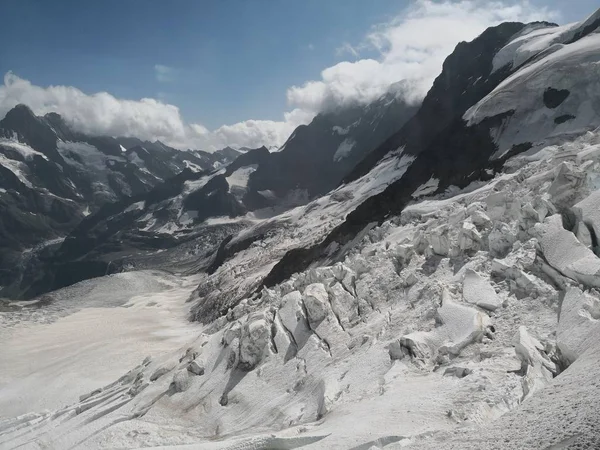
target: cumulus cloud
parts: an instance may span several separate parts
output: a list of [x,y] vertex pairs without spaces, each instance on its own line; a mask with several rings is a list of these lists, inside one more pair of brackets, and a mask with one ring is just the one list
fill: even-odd
[[[193,147],[213,150],[233,145],[240,147],[256,148],[265,145],[269,147],[281,146],[297,126],[309,123],[315,114],[299,109],[295,109],[285,113],[282,121],[262,120],[249,120],[230,125],[225,125],[211,131],[199,124],[191,124],[190,127],[193,131],[193,136],[187,136],[195,144]],[[174,146],[185,147],[183,143],[174,142]]]
[[[353,102],[365,103],[372,101],[382,95],[391,84],[400,80],[409,80],[415,88],[408,99],[413,101],[423,98],[440,72],[444,60],[459,42],[472,40],[487,28],[505,21],[518,21],[525,22],[556,19],[557,14],[547,8],[538,8],[525,1],[516,2],[471,0],[438,2],[429,0],[419,0],[389,22],[375,26],[362,42],[356,45],[346,43],[338,49],[338,54],[349,54],[357,59],[353,61],[344,61],[322,71],[320,80],[309,81],[302,85],[290,87],[287,94],[289,103],[305,110],[321,111]],[[361,52],[376,52],[376,57],[359,59]]]
[[68,86],[58,86],[40,87],[10,72],[4,76],[4,83],[0,88],[0,117],[4,116],[10,109],[20,103],[26,104],[37,114],[45,114],[49,112],[58,112],[76,129],[86,133],[120,136],[138,136],[145,139],[168,139],[172,137],[181,137],[185,135],[186,130],[177,107],[149,98],[144,98],[138,101],[118,99],[109,93],[103,92],[89,95],[76,88]]
[[27,104],[36,114],[41,115],[51,112],[58,112],[74,129],[93,135],[129,136],[151,141],[160,140],[181,149],[194,148],[212,151],[231,145],[241,147],[275,146],[283,144],[295,127],[311,120],[313,115],[300,110],[294,110],[284,114],[283,121],[257,120],[250,120],[230,125],[225,125],[211,131],[201,124],[186,124],[176,106],[155,99],[145,98],[137,101],[119,99],[106,92],[89,95],[76,88],[68,86],[58,86],[40,87],[10,72],[4,76],[4,84],[0,86],[0,117],[4,116],[7,112],[19,103]]
[[[392,20],[374,27],[363,40],[353,45],[346,43],[338,50],[338,56],[346,54],[351,61],[343,61],[322,71],[320,78],[288,89],[287,96],[291,111],[285,113],[281,121],[263,120],[250,120],[209,130],[201,124],[189,124],[184,121],[177,107],[161,100],[146,98],[139,100],[119,99],[105,92],[89,95],[74,87],[64,86],[39,87],[9,72],[4,76],[4,85],[0,85],[0,118],[18,103],[27,103],[38,115],[53,111],[60,113],[76,129],[91,134],[136,137],[149,140],[160,140],[181,149],[192,148],[215,150],[227,146],[250,147],[282,145],[296,127],[309,122],[318,113],[340,105],[371,102],[385,93],[391,84],[403,80],[411,89],[407,91],[407,101],[417,101],[423,97],[440,71],[443,61],[452,51],[458,42],[473,39],[488,27],[506,21],[556,20],[556,13],[546,8],[536,8],[526,1],[498,0],[489,1],[477,0],[446,1],[418,0]],[[173,82],[176,72],[172,68],[158,64],[154,67],[156,79],[161,82]],[[370,57],[361,58],[367,51]]]

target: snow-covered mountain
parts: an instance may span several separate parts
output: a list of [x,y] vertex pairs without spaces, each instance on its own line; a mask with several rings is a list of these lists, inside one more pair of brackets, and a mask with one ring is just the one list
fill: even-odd
[[231,162],[243,152],[228,148],[212,154],[200,151],[178,151],[159,142],[145,142],[132,138],[92,137],[73,131],[58,114],[51,113],[39,118],[25,105],[17,105],[0,122],[0,253],[0,287],[19,284],[20,272],[32,253],[48,243],[56,243],[84,219],[104,205],[145,194],[187,168],[191,171],[214,170]]
[[349,182],[365,174],[384,157],[397,152],[396,159],[410,157],[415,159],[404,175],[378,195],[371,197],[349,214],[345,222],[318,245],[307,251],[292,252],[283,259],[270,279],[279,281],[301,268],[305,268],[327,253],[333,243],[344,244],[371,222],[380,223],[391,214],[399,213],[410,202],[424,195],[438,193],[454,187],[463,187],[476,180],[487,178],[511,156],[527,151],[534,151],[551,144],[573,138],[597,127],[600,123],[598,74],[598,12],[585,21],[564,27],[545,23],[523,24],[507,23],[489,29],[471,43],[460,43],[444,64],[442,74],[437,78],[416,115],[397,133],[364,159],[344,181]]
[[[298,205],[302,205],[337,186],[344,175],[378,144],[402,126],[418,108],[407,104],[402,99],[406,85],[397,82],[383,97],[368,105],[353,105],[334,112],[319,115],[309,125],[298,127],[278,153],[264,148],[239,151],[227,147],[219,153],[235,160],[218,170],[187,170],[157,185],[150,191],[135,194],[105,206],[95,214],[82,220],[56,252],[43,257],[43,262],[32,257],[22,269],[23,275],[16,287],[14,283],[4,290],[4,295],[28,298],[89,278],[133,268],[156,268],[178,270],[206,269],[214,263],[211,251],[227,238],[261,217],[273,216]],[[138,160],[157,161],[138,145],[127,150]]]
[[180,448],[209,449],[294,448],[543,449],[600,447],[598,376],[600,369],[600,216],[600,90],[598,85],[600,10],[585,21],[567,26],[510,23],[491,28],[472,42],[459,44],[415,115],[400,130],[369,155],[332,191],[294,207],[241,210],[255,175],[272,155],[266,148],[247,152],[228,167],[210,172],[185,172],[139,197],[112,204],[85,219],[54,255],[54,281],[96,261],[118,265],[118,273],[89,280],[49,293],[33,302],[5,302],[0,313],[0,360],[6,368],[0,379],[0,445],[9,448]]
[[271,206],[291,198],[302,198],[311,199],[324,194],[337,187],[344,176],[348,174],[356,164],[404,125],[417,111],[419,105],[411,105],[404,102],[405,91],[409,89],[406,83],[400,82],[391,86],[386,94],[377,100],[367,105],[350,105],[317,115],[310,124],[298,127],[280,149],[262,162],[251,175],[249,181],[249,192],[245,202],[253,208]]

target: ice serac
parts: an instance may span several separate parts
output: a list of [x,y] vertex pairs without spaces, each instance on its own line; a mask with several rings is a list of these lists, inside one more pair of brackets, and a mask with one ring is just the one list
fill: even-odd
[[270,324],[262,312],[248,317],[242,329],[240,340],[240,366],[245,370],[250,370],[256,367],[263,357],[268,348],[271,332]]
[[559,215],[553,215],[545,220],[543,224],[537,224],[536,229],[540,235],[539,242],[544,256],[550,265],[564,275],[590,287],[600,287],[600,260],[594,253],[578,240],[572,232],[568,231],[563,228],[563,218]]
[[[511,158],[511,171],[484,182],[412,203],[400,214],[365,229],[345,249],[343,260],[302,270],[267,289],[257,288],[260,280],[293,239],[309,243],[324,212],[318,202],[299,210],[303,218],[293,226],[270,221],[269,234],[256,239],[250,247],[240,250],[213,273],[195,275],[197,311],[208,312],[193,334],[166,354],[154,354],[112,384],[87,385],[65,409],[1,421],[0,446],[16,447],[35,439],[46,447],[68,448],[83,440],[88,448],[116,447],[129,448],[184,445],[205,448],[257,443],[278,446],[293,438],[313,449],[366,447],[388,443],[417,448],[480,449],[482,443],[515,449],[547,447],[574,438],[594,449],[598,418],[596,391],[598,363],[598,292],[552,268],[554,260],[546,251],[543,230],[557,219],[558,241],[575,234],[564,229],[577,223],[576,215],[562,208],[559,216],[548,192],[565,157],[584,177],[580,192],[569,201],[587,197],[594,186],[595,168],[600,156],[589,149],[600,143],[597,132],[535,154]],[[434,253],[429,238],[441,225],[447,228],[449,251],[445,256]],[[482,239],[478,250],[459,245],[461,233],[474,227]],[[129,309],[112,308],[116,316],[154,310],[142,295]],[[30,368],[10,366],[11,381],[5,392],[19,392],[20,375]],[[21,332],[1,350],[5,356],[36,328],[16,326]],[[493,232],[509,232],[511,245],[487,246]],[[79,361],[70,350],[59,369],[69,374]],[[476,302],[496,296],[503,304],[492,312]],[[110,283],[121,277],[140,275],[135,272],[100,279]],[[520,435],[505,433],[508,426]],[[90,359],[105,351],[101,346]],[[249,230],[238,232],[247,239]]]
[[502,302],[493,288],[488,281],[483,278],[476,272],[471,269],[466,269],[463,284],[463,298],[468,303],[474,304],[486,310],[493,311],[499,308],[502,304]]
[[401,347],[406,348],[406,353],[413,358],[423,363],[433,362],[437,357],[450,354],[456,356],[467,346],[472,343],[481,340],[491,325],[491,319],[484,313],[480,312],[473,308],[462,305],[453,301],[449,292],[444,289],[441,306],[437,311],[437,317],[441,325],[430,332],[416,332],[404,336],[399,340]]
[[[394,181],[382,192],[367,199],[348,215],[345,222],[333,230],[324,241],[307,251],[292,253],[273,269],[278,273],[289,275],[299,268],[306,268],[315,259],[320,257],[334,243],[343,244],[354,238],[364,227],[373,222],[380,223],[391,214],[398,214],[413,199],[412,194],[424,187],[429,195],[444,191],[451,186],[465,186],[472,180],[487,176],[485,170],[491,168],[489,159],[498,149],[490,134],[490,130],[500,126],[505,118],[501,115],[490,117],[475,126],[469,126],[462,118],[467,109],[490,93],[500,82],[510,75],[510,69],[493,71],[492,61],[495,54],[517,33],[523,30],[526,25],[518,23],[505,23],[488,29],[473,41],[460,43],[444,63],[442,72],[435,81],[415,116],[398,131],[361,161],[349,175],[343,179],[343,183],[350,183],[373,171],[388,158],[399,158],[393,153],[402,150],[401,154],[412,156],[414,160],[401,178]],[[446,243],[442,238],[438,250],[445,254]],[[526,146],[520,146],[515,152],[526,150]]]
[[522,380],[524,399],[532,395],[551,381],[553,376],[557,371],[556,364],[550,360],[546,354],[546,347],[539,342],[536,338],[532,337],[524,326],[521,326],[514,338],[515,351],[518,357],[521,361],[521,369],[523,376]]
[[600,235],[600,191],[595,191],[586,198],[573,206],[573,210],[578,220],[578,227],[581,228],[581,233],[586,235],[584,243],[587,243],[589,247],[593,246],[598,247],[598,238]]
[[[137,216],[126,230],[148,228],[144,241],[154,257],[136,262],[178,261],[197,287],[190,299],[195,331],[167,352],[157,352],[132,369],[120,366],[116,380],[87,385],[65,407],[0,420],[0,446],[10,448],[264,448],[410,448],[442,450],[600,448],[599,370],[600,349],[595,218],[595,193],[600,186],[600,129],[563,132],[571,120],[561,121],[549,134],[543,129],[563,114],[577,95],[560,83],[545,86],[545,71],[522,72],[564,49],[594,37],[596,19],[560,28],[544,24],[510,24],[490,30],[474,43],[459,45],[422,108],[432,116],[409,133],[428,135],[392,149],[373,170],[328,194],[278,215],[213,218],[225,235],[208,245],[209,228],[196,228],[190,208],[174,221],[161,223],[159,213],[176,215],[186,194],[201,191],[195,200],[230,192],[223,179],[242,184],[239,170],[251,166],[250,155],[236,167],[178,180],[167,192],[154,192],[151,199],[118,205],[115,217]],[[0,355],[9,361],[0,386],[5,405],[43,396],[49,384],[47,365],[42,368],[24,343],[35,333],[55,327],[28,323],[39,318],[39,310],[2,302],[0,317],[9,326],[0,328]],[[495,91],[501,81],[520,74],[516,86],[533,83],[522,95],[532,95],[541,120],[529,122],[540,129],[523,131],[542,140],[512,148],[513,113],[522,118],[529,100],[470,124],[457,112],[485,100],[474,112],[482,113],[513,93]],[[93,364],[111,357],[104,345],[84,352],[79,345],[66,347],[54,372],[73,373],[85,355]],[[154,310],[171,295],[156,295],[157,304],[148,303],[145,292],[133,301],[110,309],[114,317],[137,317]],[[100,249],[116,244],[122,235],[108,208],[101,217],[87,220],[73,246],[85,244],[85,230],[118,230]],[[194,234],[180,252],[156,247],[151,237],[158,230],[177,239]],[[51,317],[71,323],[71,312],[49,301]],[[352,134],[348,127],[333,126],[330,131],[338,145]],[[111,286],[122,276],[140,276],[135,271],[100,278]],[[153,329],[139,362],[163,331]],[[597,102],[595,84],[587,77],[591,102]],[[187,233],[166,225],[192,223]],[[95,288],[68,298],[96,296]],[[32,355],[36,364],[20,364],[24,355]],[[88,323],[67,330],[77,336]],[[70,385],[75,390],[85,382],[79,378]],[[510,147],[499,161],[496,152]],[[207,259],[214,270],[203,272]],[[101,331],[112,323],[100,320]],[[575,72],[581,60],[573,57]]]
[[584,292],[580,288],[573,287],[568,289],[562,303],[560,313],[560,317],[557,330],[557,343],[562,355],[569,363],[573,362],[584,353],[600,341],[600,300],[596,291],[592,293]]

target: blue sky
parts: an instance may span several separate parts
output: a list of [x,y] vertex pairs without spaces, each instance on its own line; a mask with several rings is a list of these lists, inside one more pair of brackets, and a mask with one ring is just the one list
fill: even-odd
[[[335,50],[346,41],[359,40],[371,25],[385,20],[389,14],[400,9],[401,2],[394,0],[363,1],[283,0],[178,0],[172,3],[161,0],[106,0],[93,2],[77,0],[9,0],[7,16],[17,20],[6,21],[0,29],[0,42],[12,44],[0,46],[0,72],[12,71],[38,85],[63,84],[75,86],[86,92],[107,91],[124,98],[160,97],[180,107],[186,118],[213,127],[250,118],[277,119],[286,108],[285,92],[288,87],[319,76],[320,71],[338,60]],[[154,68],[157,64],[173,67],[172,82],[158,82]]]
[[[0,76],[10,71],[38,86],[61,85],[75,87],[88,94],[105,91],[118,98],[137,100],[146,96],[178,107],[186,123],[198,123],[209,129],[250,119],[281,120],[283,113],[291,109],[285,92],[292,86],[301,86],[309,80],[319,80],[323,69],[358,57],[338,50],[346,43],[358,48],[376,24],[388,23],[414,2],[399,0],[179,0],[172,2],[161,0],[105,0],[92,2],[77,0],[1,0],[4,19],[0,31]],[[532,9],[545,6],[560,12],[559,21],[564,23],[582,19],[599,6],[592,0],[530,0]],[[362,47],[359,58],[377,57],[373,48]]]

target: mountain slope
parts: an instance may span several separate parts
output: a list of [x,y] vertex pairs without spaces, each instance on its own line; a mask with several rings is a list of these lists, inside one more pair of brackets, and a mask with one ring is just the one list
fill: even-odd
[[[344,245],[371,222],[381,223],[390,214],[398,213],[410,202],[423,195],[443,192],[453,186],[463,187],[475,180],[488,178],[493,171],[499,170],[508,157],[533,148],[539,148],[561,139],[571,139],[599,125],[597,78],[593,77],[595,65],[600,56],[596,42],[598,34],[584,23],[596,23],[597,12],[582,24],[573,24],[566,29],[544,24],[505,24],[489,29],[471,43],[461,43],[444,64],[444,69],[425,99],[420,110],[405,127],[359,164],[346,181],[355,179],[370,168],[383,155],[401,148],[400,155],[417,155],[403,176],[381,193],[368,199],[349,214],[345,222],[334,230],[324,241],[313,247],[290,252],[265,280],[266,286],[280,281],[326,255],[326,249],[333,245]],[[584,111],[578,120],[567,122],[556,121],[562,110],[555,111],[544,104],[557,65],[564,67],[565,72],[589,74],[584,77],[562,77],[560,87],[591,94],[592,98],[583,102]],[[502,67],[497,67],[509,48],[514,50],[523,39],[531,39],[538,44],[535,51],[519,68],[507,60]],[[512,105],[495,101],[501,92],[512,92],[509,98],[515,99],[512,82],[526,80],[520,87],[517,98],[524,99]],[[447,119],[437,113],[440,102],[459,106],[450,108]],[[569,44],[555,44],[545,38],[554,33]],[[463,70],[474,68],[477,76],[483,75],[482,80],[471,76]],[[490,113],[480,105],[496,104]],[[523,120],[535,122],[523,129]],[[454,90],[446,83],[457,80]],[[442,126],[431,124],[441,119]],[[587,29],[584,37],[579,29]],[[582,37],[573,42],[573,35]],[[433,130],[428,134],[423,130]]]
[[336,111],[318,114],[309,125],[298,127],[279,151],[274,153],[250,176],[249,185],[250,193],[245,201],[254,209],[274,204],[260,192],[269,191],[274,198],[282,199],[303,191],[309,200],[328,192],[337,186],[339,182],[357,163],[387,138],[403,126],[417,111],[419,105],[409,105],[403,100],[404,92],[408,87],[401,82],[390,87],[389,91],[379,99],[367,105],[354,105],[339,107]]
[[[402,129],[406,144],[386,142],[375,165],[322,197],[286,211],[202,220],[189,229],[199,234],[187,243],[203,246],[211,225],[238,227],[215,248],[176,255],[160,247],[151,257],[174,265],[177,275],[135,270],[79,283],[29,303],[6,301],[0,314],[0,356],[9,369],[0,379],[0,398],[12,413],[0,419],[0,445],[12,448],[135,448],[208,449],[301,448],[313,449],[484,448],[537,450],[599,447],[598,372],[600,368],[600,188],[600,118],[595,109],[600,93],[591,73],[600,61],[600,47],[596,43],[599,12],[584,22],[567,27],[507,24],[488,30],[471,44],[461,44],[449,59],[416,118],[428,124],[439,105],[441,123],[428,135]],[[255,168],[269,155],[264,148],[240,156],[229,168],[198,173],[186,171],[141,197],[108,206],[84,221],[72,240],[66,239],[61,251],[106,254],[100,247],[124,245],[126,234],[146,226],[169,230],[175,240],[183,238],[192,207],[215,198],[239,202]],[[196,324],[181,327],[181,305],[185,301]],[[569,99],[590,101],[581,115]],[[121,348],[109,337],[112,333],[132,347]],[[84,345],[74,345],[67,337],[79,334]],[[557,119],[567,113],[576,117],[571,124]],[[470,81],[468,69],[487,78]],[[107,232],[110,239],[84,244]],[[75,258],[71,268],[90,260]]]

